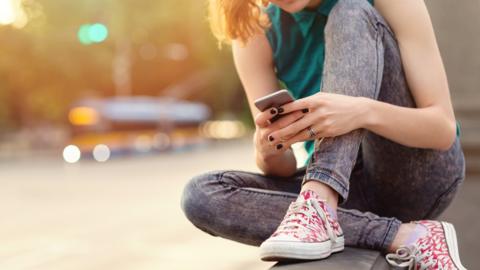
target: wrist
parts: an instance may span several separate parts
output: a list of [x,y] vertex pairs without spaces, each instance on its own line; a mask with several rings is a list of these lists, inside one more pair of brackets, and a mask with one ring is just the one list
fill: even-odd
[[[255,151],[255,157],[256,159],[261,161],[266,164],[267,164],[281,157],[286,153],[284,152],[274,152],[266,151],[268,152],[259,151],[257,148]],[[287,149],[286,152],[287,152],[291,149]]]
[[291,149],[287,149],[286,151],[279,153],[273,153],[268,154],[256,153],[256,162],[257,166],[265,175],[269,175],[283,177],[288,177],[292,175],[296,172],[296,160]]
[[377,116],[375,103],[378,101],[368,98],[364,97],[360,97],[359,99],[360,107],[359,105],[360,111],[358,115],[360,116],[359,122],[360,128],[369,129],[373,128],[377,123]]

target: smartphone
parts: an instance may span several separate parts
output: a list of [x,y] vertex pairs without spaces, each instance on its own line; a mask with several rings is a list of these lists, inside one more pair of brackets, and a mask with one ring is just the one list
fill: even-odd
[[287,90],[283,89],[258,99],[254,102],[255,106],[262,112],[270,108],[275,107],[279,107],[286,104],[294,101],[294,99],[291,94]]

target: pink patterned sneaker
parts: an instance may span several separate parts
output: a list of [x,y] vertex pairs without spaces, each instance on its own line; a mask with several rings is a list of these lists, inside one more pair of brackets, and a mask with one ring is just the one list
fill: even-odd
[[265,261],[302,260],[312,260],[326,258],[333,252],[338,252],[344,250],[344,238],[342,230],[337,221],[332,218],[328,210],[325,201],[319,199],[317,195],[312,191],[304,191],[300,195],[296,202],[292,202],[283,220],[277,229],[270,238],[263,242],[260,247],[261,259]]
[[460,262],[455,229],[452,224],[446,222],[430,221],[417,221],[412,223],[423,225],[428,230],[427,235],[418,239],[414,244],[407,246],[402,246],[397,249],[396,253],[391,253],[385,256],[390,265],[407,269],[412,270],[467,270]]

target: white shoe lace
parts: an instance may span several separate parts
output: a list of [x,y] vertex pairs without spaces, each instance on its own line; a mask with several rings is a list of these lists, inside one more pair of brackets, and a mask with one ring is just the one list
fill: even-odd
[[[319,204],[317,200],[309,199],[302,202],[294,202],[291,204],[288,212],[290,213],[283,221],[277,230],[282,231],[287,231],[292,227],[296,228],[299,226],[307,230],[316,230],[316,228],[307,222],[313,218],[311,213],[310,208],[314,209],[322,220],[325,225],[326,230],[328,236],[332,242],[336,242],[337,238],[336,234],[333,229],[330,223],[327,219],[327,216],[324,210]],[[304,217],[298,217],[297,214],[302,214]],[[305,204],[308,207],[305,210]],[[294,221],[300,222],[298,223]]]
[[[433,258],[430,250],[424,253],[421,252],[421,249],[426,249],[427,247],[423,244],[418,247],[416,245],[406,246],[402,246],[397,249],[395,253],[391,253],[386,255],[386,259],[389,264],[393,266],[400,267],[404,269],[413,270],[417,270],[416,266],[420,266],[419,270],[423,270],[428,269],[433,266],[436,262]],[[437,269],[440,270],[445,270],[445,268],[440,264]],[[427,261],[423,261],[426,257]]]

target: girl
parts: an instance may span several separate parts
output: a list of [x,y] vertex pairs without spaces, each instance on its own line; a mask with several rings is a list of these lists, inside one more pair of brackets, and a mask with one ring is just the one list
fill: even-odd
[[[432,220],[440,215],[451,202],[464,178],[464,157],[461,149],[446,76],[427,9],[423,1],[414,0],[248,0],[211,0],[211,21],[214,31],[221,41],[231,41],[236,68],[246,92],[256,124],[254,139],[256,163],[264,174],[236,171],[215,171],[196,177],[186,186],[182,200],[183,210],[192,223],[208,233],[248,244],[260,245],[262,260],[323,259],[333,253],[342,251],[345,245],[390,252],[386,257],[389,264],[417,269],[465,269],[460,262],[455,230],[452,224]],[[260,112],[252,105],[254,100],[280,89],[283,84],[297,100],[286,105]],[[305,168],[297,169],[291,145],[303,141],[310,156]],[[269,121],[277,115],[281,115],[280,121]]]

